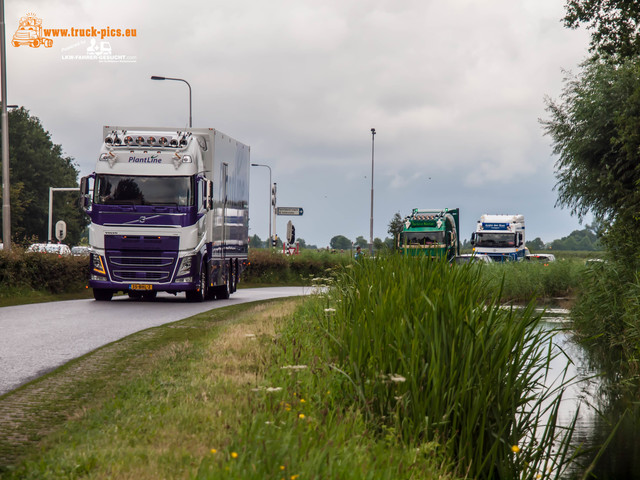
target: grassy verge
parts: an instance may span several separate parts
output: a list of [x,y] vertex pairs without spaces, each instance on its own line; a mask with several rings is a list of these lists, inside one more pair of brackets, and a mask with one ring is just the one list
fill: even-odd
[[369,428],[358,408],[337,403],[322,377],[309,370],[282,369],[278,358],[287,361],[303,356],[299,342],[280,343],[279,324],[295,322],[294,310],[304,300],[294,299],[217,309],[176,323],[144,331],[99,349],[34,382],[0,398],[0,475],[3,479],[114,478],[156,479],[161,478],[289,478],[447,478],[444,457],[427,445],[418,451],[405,449],[392,434],[382,438]]
[[92,290],[84,287],[80,287],[61,293],[54,293],[44,290],[35,290],[29,287],[21,286],[4,287],[0,295],[0,307],[57,301],[93,298]]

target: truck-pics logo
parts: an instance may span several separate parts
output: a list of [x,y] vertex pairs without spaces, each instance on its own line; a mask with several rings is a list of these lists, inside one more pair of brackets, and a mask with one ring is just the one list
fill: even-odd
[[42,25],[42,19],[38,18],[34,13],[29,13],[20,19],[19,26],[13,36],[12,43],[13,47],[18,47],[22,45],[27,45],[34,48],[37,48],[43,45],[47,48],[53,47],[53,39],[44,37]]
[[76,42],[71,45],[64,46],[61,50],[63,60],[84,60],[97,61],[101,63],[136,63],[136,57],[131,55],[114,54],[111,43],[114,38],[125,38],[137,37],[137,29],[129,28],[117,28],[109,26],[102,28],[93,26],[87,27],[57,28],[44,28],[42,19],[34,13],[30,12],[20,18],[18,28],[14,34],[11,43],[14,47],[27,46],[34,48],[42,46],[49,48],[53,46],[54,38],[57,43],[58,38],[69,39]]
[[162,163],[162,158],[161,158],[157,155],[154,155],[146,157],[142,157],[130,156],[129,159],[129,163]]

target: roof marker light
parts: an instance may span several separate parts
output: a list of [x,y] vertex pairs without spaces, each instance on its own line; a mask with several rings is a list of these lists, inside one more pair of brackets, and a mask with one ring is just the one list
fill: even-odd
[[126,136],[124,140],[126,145],[132,145],[133,143],[133,138],[130,136]]
[[104,141],[106,145],[112,145],[113,143],[113,139],[109,136],[107,136]]
[[136,143],[139,145],[141,145],[145,143],[145,141],[144,137],[140,136],[138,136],[136,140]]
[[155,137],[151,136],[150,135],[147,139],[147,143],[150,145],[154,145],[156,141]]
[[177,147],[178,143],[176,139],[172,139],[169,144],[173,147]]
[[168,141],[166,137],[161,137],[159,140],[160,145],[165,146],[167,145]]

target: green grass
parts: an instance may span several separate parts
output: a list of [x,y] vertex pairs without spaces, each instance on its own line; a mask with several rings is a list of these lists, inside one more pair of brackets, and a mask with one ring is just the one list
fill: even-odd
[[[545,466],[554,465],[553,475],[566,467],[569,436],[555,429],[555,418],[564,384],[551,390],[541,387],[552,357],[551,346],[552,331],[537,328],[541,317],[534,313],[533,303],[523,310],[511,311],[500,308],[500,292],[483,281],[482,270],[473,265],[459,266],[431,260],[393,256],[356,264],[339,277],[324,306],[316,309],[314,322],[300,325],[296,338],[302,337],[301,332],[314,331],[304,338],[325,339],[316,349],[318,358],[329,358],[342,379],[340,391],[343,401],[350,399],[363,410],[372,428],[391,433],[409,448],[437,442],[459,467],[458,473],[476,478],[507,478],[528,477],[538,472],[547,477]],[[515,456],[511,449],[516,444],[521,452]]]
[[483,279],[487,281],[491,289],[495,291],[502,289],[501,297],[504,302],[514,301],[519,303],[528,302],[535,299],[541,303],[548,303],[555,298],[562,297],[566,298],[575,296],[580,287],[580,280],[586,270],[584,260],[578,259],[561,259],[554,262],[545,263],[539,262],[510,262],[490,264],[483,268]]
[[55,294],[45,290],[35,290],[26,286],[13,286],[3,288],[0,294],[0,307],[37,303],[90,298],[93,298],[92,290],[84,287],[79,287],[70,291]]
[[3,479],[80,478],[200,478],[204,479],[405,478],[548,478],[558,475],[568,465],[567,450],[570,433],[554,428],[563,383],[550,390],[542,386],[552,354],[551,331],[538,328],[540,317],[532,307],[510,311],[500,307],[501,290],[483,276],[494,266],[454,265],[431,260],[390,256],[346,265],[333,279],[332,286],[324,296],[238,306],[206,312],[186,320],[141,332],[102,348],[34,382],[0,398],[0,475]]
[[[360,410],[352,405],[342,405],[329,389],[334,377],[308,370],[290,374],[282,362],[283,334],[277,331],[284,317],[294,324],[299,315],[292,312],[304,300],[294,299],[217,309],[173,324],[140,332],[96,351],[0,399],[0,477],[4,479],[197,478],[277,479],[306,478],[453,478],[446,473],[449,462],[437,445],[424,444],[419,450],[405,448],[393,435],[384,437],[371,430]],[[295,342],[285,349],[302,360]],[[268,392],[264,386],[279,386],[281,390]]]

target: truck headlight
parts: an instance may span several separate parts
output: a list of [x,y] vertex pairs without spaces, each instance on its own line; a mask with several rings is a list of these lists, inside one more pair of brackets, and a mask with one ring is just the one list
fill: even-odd
[[187,257],[183,257],[180,267],[178,271],[177,276],[182,276],[190,274],[192,264],[193,256],[185,256]]
[[106,271],[101,256],[96,254],[92,254],[92,262],[93,272],[103,275],[106,275]]

